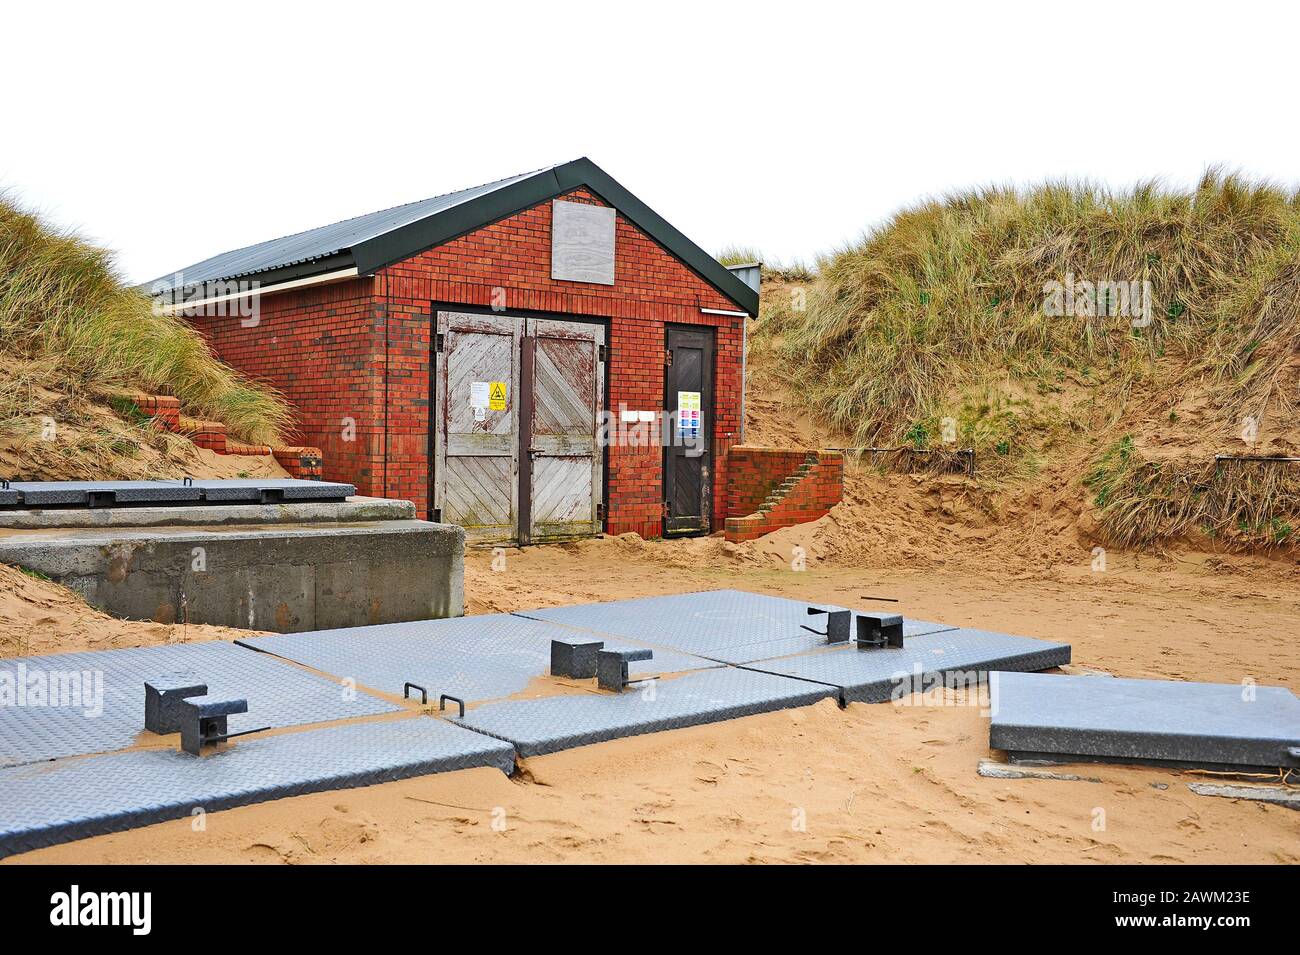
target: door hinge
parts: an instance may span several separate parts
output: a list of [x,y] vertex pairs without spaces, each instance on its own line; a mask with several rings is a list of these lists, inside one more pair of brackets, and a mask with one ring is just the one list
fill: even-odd
[[662,513],[663,518],[668,518],[670,514],[670,506],[671,502],[666,500],[663,504]]
[[607,346],[602,344],[598,346],[597,357],[598,362],[605,363],[607,360]]
[[606,516],[606,506],[602,503],[598,503],[596,506],[596,517],[598,521],[603,521]]
[[666,349],[665,354],[664,363],[666,367],[671,367],[673,362],[673,354],[671,349]]
[[442,523],[442,508],[434,508],[432,511],[432,523]]
[[443,333],[437,333],[435,336],[435,353],[443,353],[445,343],[444,339],[445,337]]

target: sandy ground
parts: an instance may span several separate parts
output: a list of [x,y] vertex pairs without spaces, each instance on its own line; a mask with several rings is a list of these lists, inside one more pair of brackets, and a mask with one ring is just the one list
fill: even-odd
[[[592,746],[530,760],[514,778],[478,770],[290,799],[209,815],[200,833],[183,820],[26,854],[10,862],[971,862],[1180,862],[1295,863],[1300,861],[1300,815],[1281,807],[1197,796],[1185,784],[1202,776],[1153,769],[1089,766],[1078,773],[1102,781],[994,780],[976,775],[979,760],[989,758],[987,721],[976,704],[949,697],[900,705],[822,705]],[[466,556],[466,602],[470,614],[727,587],[1068,641],[1076,664],[1125,676],[1281,685],[1300,691],[1296,620],[1300,620],[1300,562],[1295,551],[1247,556],[1189,541],[1164,554],[1100,553],[1076,464],[1065,463],[1028,486],[1009,489],[952,475],[882,474],[851,468],[844,502],[821,520],[736,546],[715,538],[649,542],[630,536],[527,549],[472,548]],[[231,636],[235,632],[111,621],[62,589],[0,566],[0,653],[43,652]],[[842,446],[754,363],[747,419],[751,443]]]
[[[986,779],[975,774],[980,759],[990,757],[981,707],[951,698],[899,704],[812,707],[592,746],[530,760],[514,780],[483,769],[211,813],[201,833],[184,820],[26,854],[13,862],[953,862],[1300,862],[1300,828],[1293,810],[1196,795],[1185,787],[1194,775],[1144,768],[1088,767],[1080,773],[1102,782]],[[770,541],[737,552],[716,540],[663,543],[617,538],[504,552],[505,570],[493,571],[491,550],[472,549],[467,558],[467,592],[474,612],[726,586],[866,607],[896,606],[909,615],[1072,641],[1077,663],[1122,675],[1234,682],[1247,677],[1300,690],[1300,661],[1293,649],[1300,602],[1292,565],[1258,558],[1194,555],[1173,559],[1112,555],[1105,572],[1092,571],[1089,552],[1080,547],[1077,562],[1027,571],[1015,561],[990,561],[990,567],[871,569],[816,561],[800,573],[779,562]]]
[[213,639],[232,639],[248,635],[250,631],[203,625],[168,624],[119,620],[92,608],[78,595],[49,581],[36,579],[11,566],[0,565],[0,657],[97,650]]

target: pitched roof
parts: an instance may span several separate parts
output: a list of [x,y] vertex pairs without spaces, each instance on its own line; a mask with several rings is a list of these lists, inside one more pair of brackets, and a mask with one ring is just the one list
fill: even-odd
[[257,278],[264,286],[353,267],[361,274],[368,274],[584,185],[597,194],[741,309],[754,316],[758,311],[758,294],[586,158],[580,159],[432,198],[391,208],[213,256],[141,287],[155,295],[176,289],[178,274],[185,288],[226,280]]

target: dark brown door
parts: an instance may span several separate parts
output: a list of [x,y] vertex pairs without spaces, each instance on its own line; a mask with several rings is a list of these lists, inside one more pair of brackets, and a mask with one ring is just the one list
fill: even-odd
[[711,471],[710,449],[712,445],[713,409],[714,334],[711,328],[668,325],[666,331],[665,410],[669,417],[669,445],[665,451],[664,474],[665,511],[664,534],[710,533]]

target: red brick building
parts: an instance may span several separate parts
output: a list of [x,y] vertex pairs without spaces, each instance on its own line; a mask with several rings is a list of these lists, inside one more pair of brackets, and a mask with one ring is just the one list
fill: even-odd
[[[191,320],[225,362],[285,393],[299,412],[296,441],[323,449],[325,478],[350,481],[364,494],[409,499],[428,517],[464,524],[474,538],[531,540],[633,531],[649,536],[722,530],[725,513],[727,455],[741,432],[744,317],[757,314],[758,292],[717,262],[587,159],[573,162],[214,256],[150,286]],[[257,282],[257,298],[247,299],[245,282]]]

